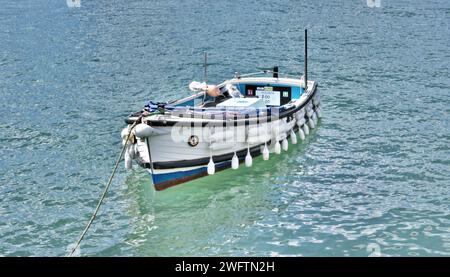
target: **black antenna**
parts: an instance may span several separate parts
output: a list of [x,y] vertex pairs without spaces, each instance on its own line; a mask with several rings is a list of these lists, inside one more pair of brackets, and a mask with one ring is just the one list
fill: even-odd
[[278,66],[274,66],[273,69],[273,78],[278,78],[279,76],[279,68]]
[[204,52],[204,82],[207,83],[207,52]]
[[305,29],[304,32],[304,82],[305,92],[307,89],[307,29]]

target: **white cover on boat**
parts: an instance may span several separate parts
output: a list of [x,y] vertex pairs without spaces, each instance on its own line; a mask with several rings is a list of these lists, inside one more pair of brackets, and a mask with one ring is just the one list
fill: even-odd
[[217,107],[228,107],[245,108],[249,107],[260,108],[265,108],[266,106],[261,98],[231,98],[221,103],[217,104]]
[[138,124],[135,128],[135,135],[140,138],[146,138],[155,135],[161,135],[166,133],[168,132],[160,129],[158,129],[154,128],[146,124],[140,123],[142,124]]

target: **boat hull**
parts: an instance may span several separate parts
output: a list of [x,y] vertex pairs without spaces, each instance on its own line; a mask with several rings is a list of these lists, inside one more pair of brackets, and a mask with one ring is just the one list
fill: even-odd
[[[203,177],[208,176],[207,164],[202,166],[186,167],[178,167],[171,169],[147,169],[152,179],[155,189],[159,191]],[[213,160],[220,160],[227,159],[224,161],[215,163],[215,172],[230,169],[232,166],[231,159],[226,157],[234,155],[234,151],[221,156],[217,156],[213,157]],[[251,148],[250,153],[253,158],[262,155],[262,149],[264,144]],[[236,152],[240,163],[244,163],[247,153],[247,149],[243,149]],[[297,136],[299,130],[298,126],[294,127],[294,132]],[[289,139],[290,135],[285,138]]]
[[[196,166],[182,167],[183,164],[195,164],[194,160],[187,161],[185,160],[172,163],[172,168],[168,169],[156,169],[146,168],[151,177],[156,190],[159,191],[209,175],[207,168],[207,156],[202,163],[204,165]],[[217,156],[213,156],[213,160],[215,161],[215,172],[225,170],[231,168],[231,158],[234,154],[234,152],[228,152],[223,155]],[[252,158],[262,155],[262,149],[264,145],[263,143],[252,148],[250,151]],[[244,163],[247,152],[246,148],[236,151],[240,163]],[[293,129],[296,138],[299,137],[299,131],[304,134],[302,127],[296,126]],[[272,154],[274,151],[273,143],[269,141],[268,145]],[[289,134],[285,139],[291,139]],[[307,125],[308,121],[304,123]],[[280,144],[283,141],[279,141]]]

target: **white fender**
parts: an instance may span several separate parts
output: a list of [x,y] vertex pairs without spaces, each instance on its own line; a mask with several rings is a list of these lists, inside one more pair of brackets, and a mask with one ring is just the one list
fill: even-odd
[[305,114],[305,112],[304,108],[302,109],[298,112],[296,113],[296,117],[298,120],[302,118],[304,118]]
[[132,145],[128,145],[126,151],[125,149],[127,155],[132,159],[134,159],[136,155],[135,149],[135,145],[137,144],[130,144]]
[[133,143],[134,149],[134,157],[138,157],[139,155],[139,148],[137,143],[135,143],[134,145]]
[[311,129],[314,129],[315,128],[315,124],[313,119],[311,117],[308,121],[308,124]]
[[283,150],[286,151],[288,150],[288,142],[286,138],[285,137],[282,141],[282,145],[281,145]]
[[298,127],[300,127],[305,124],[306,120],[305,117],[300,118],[302,119],[298,119],[296,123]]
[[296,143],[297,145],[297,138],[295,132],[292,130],[291,129],[290,135],[291,139],[291,143],[295,145]]
[[251,167],[252,165],[252,158],[249,150],[248,148],[247,154],[245,158],[245,163],[246,167]]
[[125,148],[124,157],[125,168],[128,170],[132,169],[132,157],[130,157],[129,152],[130,151],[128,151],[130,147],[128,145],[126,150]]
[[308,107],[308,109],[306,111],[307,116],[310,117],[311,117],[314,111],[313,109]]
[[163,130],[154,128],[146,124],[142,123],[139,123],[135,128],[135,135],[140,138],[146,138],[152,136],[164,134],[165,134],[168,132]]
[[126,128],[125,128],[121,131],[122,145],[125,145],[126,140],[129,134],[129,131],[127,126]]
[[232,159],[231,164],[232,169],[238,169],[239,165],[239,160],[236,154],[236,152],[235,152]]
[[316,112],[314,112],[313,115],[312,119],[313,119],[315,125],[317,126],[318,118],[316,114]]
[[305,134],[302,129],[303,128],[299,128],[298,130],[299,136],[302,141],[305,139]]
[[269,160],[269,155],[270,155],[267,145],[267,143],[265,143],[262,153],[263,155],[263,160]]
[[124,127],[126,128],[122,129],[121,133],[121,137],[123,140],[127,140],[126,139],[129,133],[128,131],[128,127]]
[[303,131],[306,137],[307,134],[308,136],[309,134],[309,129],[307,124],[303,125],[302,129],[303,127]]
[[209,175],[213,175],[215,172],[215,165],[213,161],[212,157],[210,157],[210,160],[207,166],[207,172]]
[[322,113],[321,106],[320,106],[316,109],[316,113],[318,118],[322,118]]
[[280,154],[281,152],[281,146],[278,140],[275,142],[274,149],[274,151],[276,154]]
[[317,94],[316,94],[313,99],[314,106],[315,105],[319,105],[320,103],[320,96]]

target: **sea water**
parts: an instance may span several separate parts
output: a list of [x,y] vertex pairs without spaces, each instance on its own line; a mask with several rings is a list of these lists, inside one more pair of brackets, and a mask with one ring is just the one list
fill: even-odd
[[148,99],[166,101],[189,96],[188,83],[203,80],[203,52],[208,52],[208,81],[216,83],[232,77],[235,71],[247,73],[280,65],[280,71],[301,76],[303,69],[303,29],[309,29],[309,78],[318,81],[323,105],[323,118],[307,139],[265,162],[261,157],[254,159],[252,168],[240,167],[159,192],[153,191],[149,176],[142,168],[128,172],[121,166],[96,220],[82,243],[78,254],[92,256],[393,256],[450,256],[450,2],[444,0],[426,1],[312,1],[199,1],[134,1],[82,0],[72,4],[65,0],[33,1],[1,0],[0,8],[0,256],[63,256],[76,240],[93,211],[121,148],[120,133],[127,115],[142,108]]

